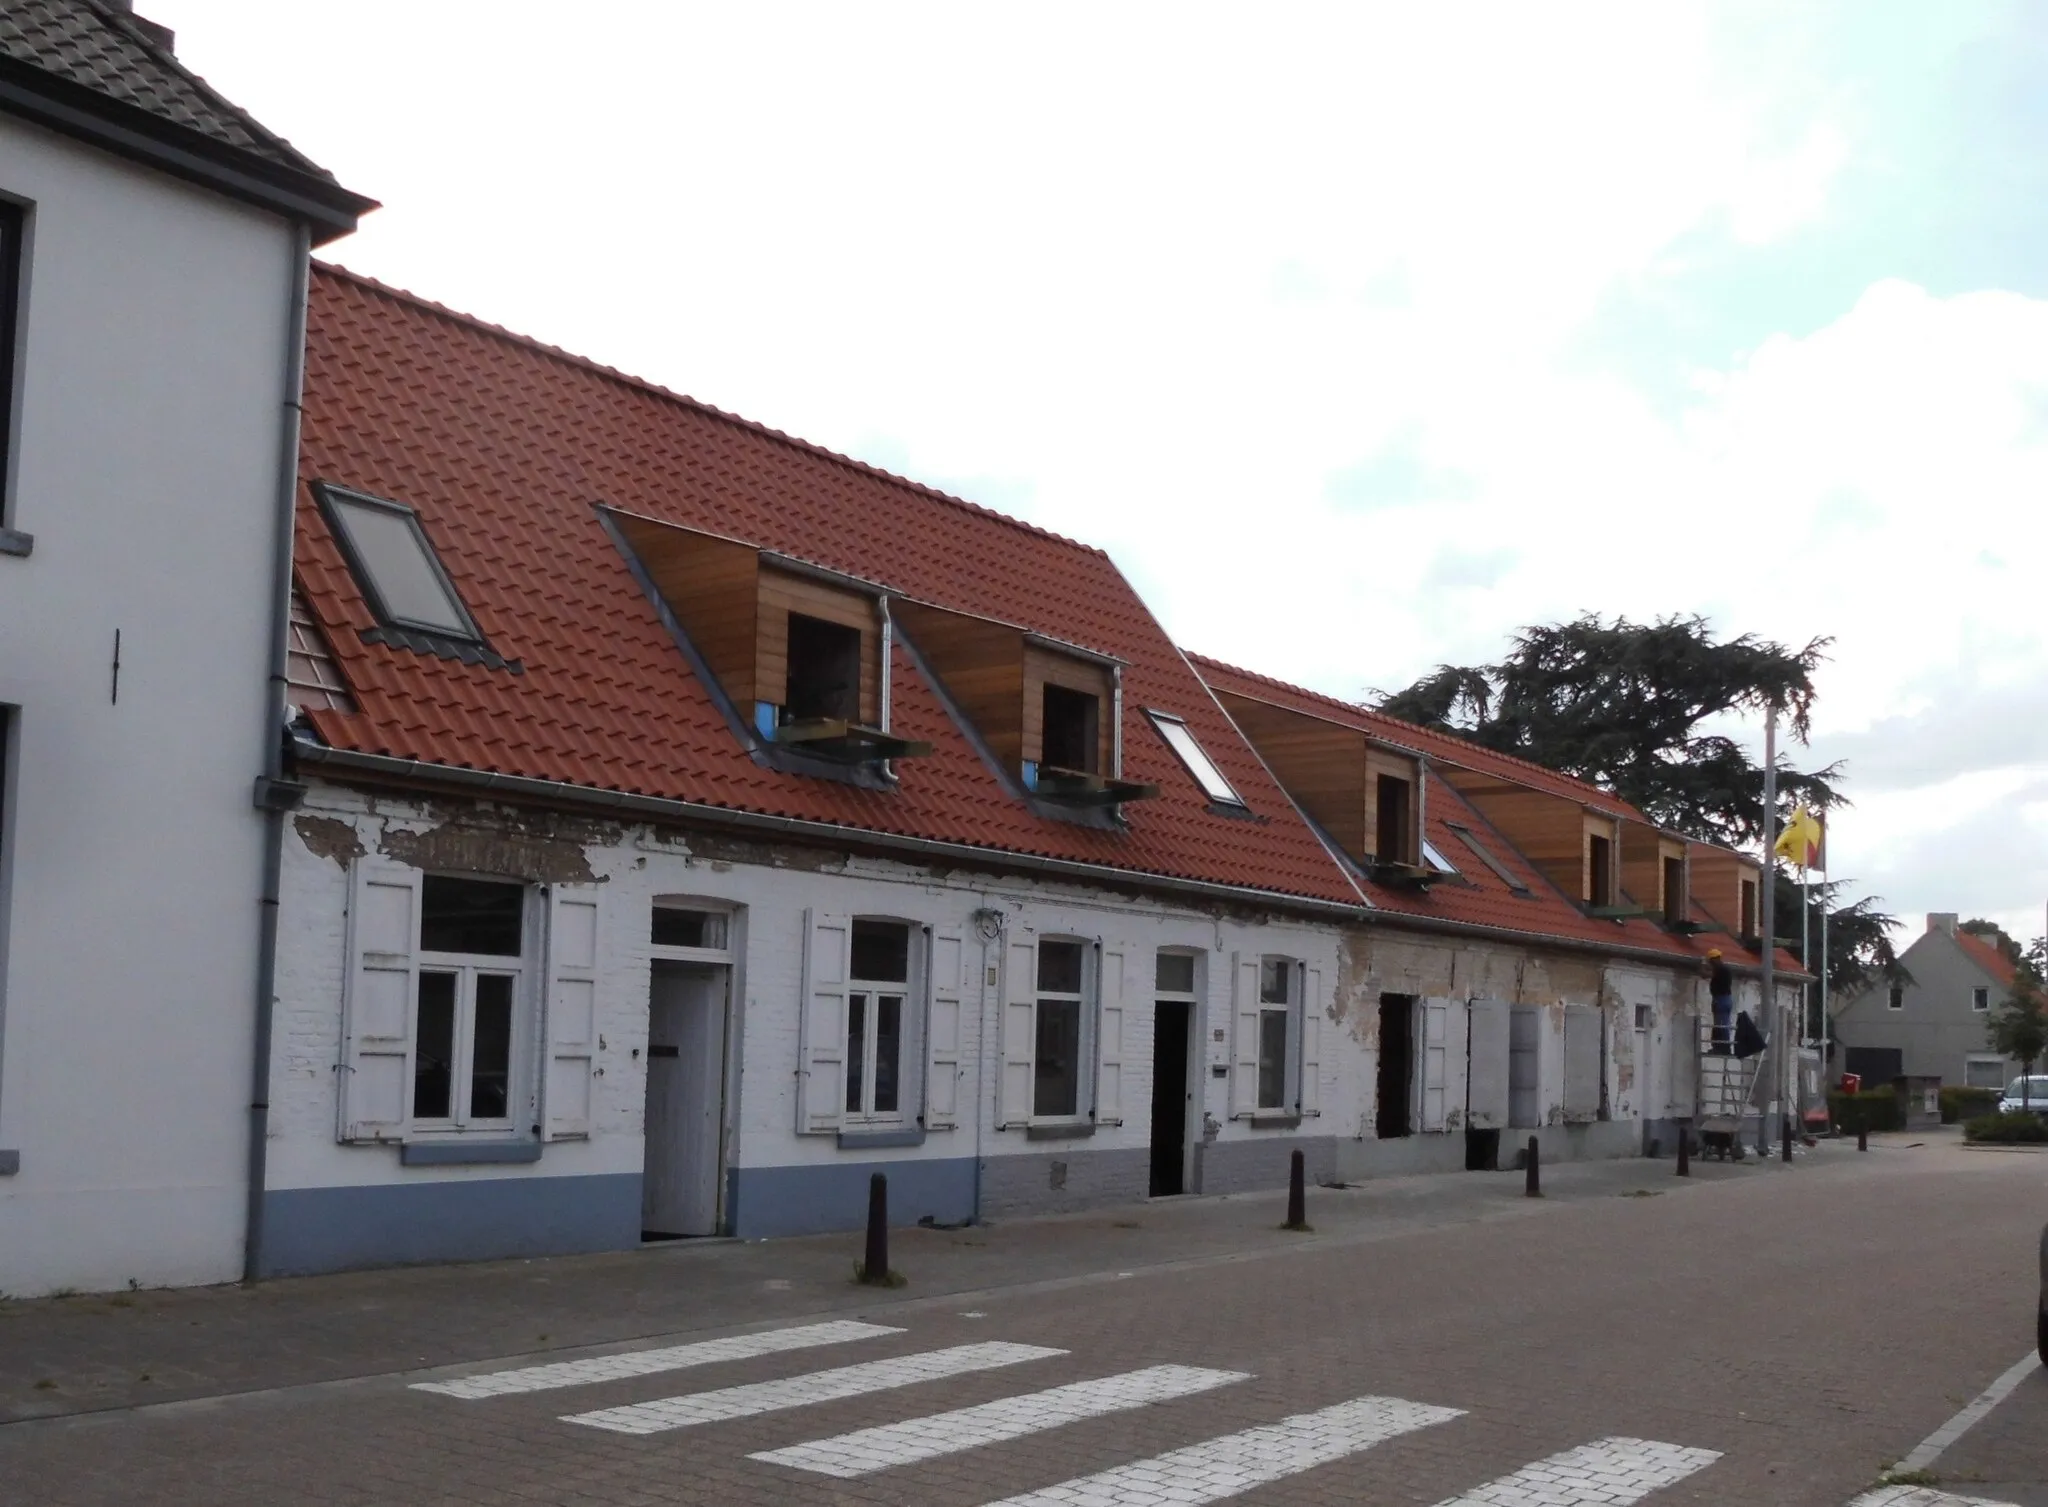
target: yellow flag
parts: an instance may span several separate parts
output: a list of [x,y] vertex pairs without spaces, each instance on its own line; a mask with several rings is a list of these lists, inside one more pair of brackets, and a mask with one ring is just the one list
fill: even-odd
[[1788,863],[1804,868],[1815,868],[1821,863],[1822,833],[1821,822],[1802,804],[1797,806],[1774,844],[1775,854]]

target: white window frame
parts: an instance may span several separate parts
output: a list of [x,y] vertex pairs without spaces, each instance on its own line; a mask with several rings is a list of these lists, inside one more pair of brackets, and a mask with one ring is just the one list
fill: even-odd
[[1420,849],[1424,861],[1439,872],[1455,876],[1459,871],[1428,838],[1421,840]]
[[[649,904],[647,929],[641,934],[649,939],[650,958],[666,961],[695,962],[730,965],[734,963],[734,930],[738,922],[738,909],[732,902],[695,896],[660,895]],[[689,947],[652,943],[652,915],[655,910],[688,911],[721,917],[725,925],[725,943],[718,947]]]
[[1189,728],[1184,718],[1160,710],[1148,708],[1147,715],[1162,739],[1179,760],[1206,797],[1217,804],[1246,809],[1247,804]]
[[1990,989],[1985,986],[1977,986],[1972,989],[1971,1002],[1971,1010],[1976,1013],[1988,1013],[1990,1006]]
[[[1100,999],[1098,946],[1094,939],[1064,934],[1040,934],[1036,939],[1037,956],[1033,981],[1033,1058],[1034,1074],[1031,1088],[1030,1123],[1050,1125],[1088,1123],[1093,1119],[1092,1087],[1094,1074],[1088,1070],[1095,1058],[1097,1029],[1096,1014]],[[1076,1003],[1078,1016],[1073,1068],[1075,1083],[1073,1112],[1044,1112],[1039,1109],[1036,1070],[1039,1059],[1036,1046],[1041,1013],[1047,1003]],[[1082,969],[1079,993],[1046,989],[1042,979],[1043,948],[1048,944],[1070,944],[1081,949]]]
[[[1260,959],[1259,1035],[1256,1043],[1258,1067],[1253,1096],[1254,1115],[1284,1114],[1292,1112],[1297,1106],[1302,1000],[1305,991],[1302,960],[1284,955],[1262,955]],[[1265,1089],[1267,1069],[1265,1024],[1268,1016],[1281,1015],[1285,1023],[1281,1052],[1280,1098],[1277,1103],[1266,1103]],[[1269,1001],[1266,994],[1268,969],[1276,967],[1284,983],[1285,1001]]]
[[[2007,1059],[1993,1054],[1967,1054],[1965,1062],[1965,1086],[1975,1088],[1990,1088],[2003,1092],[2010,1080]],[[1970,1083],[1970,1069],[1981,1066],[1990,1068],[1995,1076],[1995,1081],[1988,1084]]]
[[1887,1009],[1891,1011],[1903,1011],[1905,1007],[1905,986],[1900,983],[1892,982],[1887,984]]
[[[314,488],[331,531],[355,581],[380,620],[384,625],[443,638],[482,644],[483,637],[418,516],[418,511],[405,503],[322,482]],[[351,531],[348,509],[382,512],[404,521],[422,560],[457,622],[455,626],[402,616],[388,606],[384,583],[377,579]]]
[[922,1061],[917,1028],[917,1002],[924,997],[923,976],[926,928],[920,924],[888,916],[858,915],[850,918],[850,928],[864,923],[900,927],[905,933],[906,978],[901,981],[864,980],[849,973],[842,1062],[842,1075],[853,1067],[852,1023],[853,1003],[857,996],[865,999],[861,1075],[863,1097],[872,1103],[879,1034],[874,1028],[876,996],[882,993],[899,999],[896,1062],[897,1108],[888,1112],[866,1109],[846,1098],[841,1121],[848,1128],[875,1129],[902,1125],[916,1118],[919,1098],[918,1083],[911,1075],[911,1064]]
[[[522,1137],[520,1108],[531,1079],[535,1000],[530,984],[541,924],[537,916],[543,891],[528,883],[490,875],[433,871],[423,875],[511,885],[521,891],[521,952],[516,956],[428,951],[418,945],[418,930],[415,934],[415,973],[408,1027],[405,1125],[407,1141],[474,1136]],[[471,1114],[474,1068],[476,984],[483,975],[511,978],[512,1012],[507,1071],[506,1116],[481,1118]],[[420,1025],[421,982],[428,973],[456,975],[456,1003],[451,1056],[450,1113],[445,1117],[421,1117],[416,1111]],[[424,929],[425,905],[423,888],[417,928]]]

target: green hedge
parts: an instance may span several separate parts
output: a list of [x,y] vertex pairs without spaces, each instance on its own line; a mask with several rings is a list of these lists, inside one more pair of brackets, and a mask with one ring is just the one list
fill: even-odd
[[1941,1088],[1939,1092],[1942,1124],[1952,1124],[1994,1114],[2001,1095],[1998,1089],[1953,1086]]
[[1968,1120],[1964,1128],[1966,1139],[1973,1142],[2010,1143],[2048,1143],[2048,1121],[2039,1115],[2021,1112],[1991,1114]]
[[1837,1133],[1854,1134],[1859,1130],[1878,1132],[1903,1129],[1904,1123],[1904,1107],[1899,1095],[1890,1087],[1863,1090],[1853,1095],[1831,1090],[1828,1096],[1831,1119]]

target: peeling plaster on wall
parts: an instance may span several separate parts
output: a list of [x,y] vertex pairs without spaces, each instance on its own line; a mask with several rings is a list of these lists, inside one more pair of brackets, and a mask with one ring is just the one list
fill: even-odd
[[[507,820],[501,827],[448,821],[420,832],[385,826],[378,848],[388,858],[425,870],[449,870],[498,875],[540,883],[600,883],[590,865],[584,842],[531,829],[549,824]],[[479,811],[474,815],[487,818],[491,813]]]
[[355,859],[364,856],[365,850],[353,823],[336,818],[299,813],[294,819],[294,827],[303,845],[315,856],[332,860],[345,869]]
[[766,843],[708,833],[691,833],[685,844],[694,861],[709,863],[714,869],[739,864],[812,873],[841,872],[848,867],[849,855],[843,851],[820,848],[798,847]]

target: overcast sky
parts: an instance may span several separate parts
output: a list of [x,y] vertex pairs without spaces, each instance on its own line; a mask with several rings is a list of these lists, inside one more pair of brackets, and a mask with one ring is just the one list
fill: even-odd
[[1846,757],[1854,807],[1832,833],[1835,868],[1919,929],[1925,910],[1983,914],[2038,935],[2048,870],[2048,8],[1945,0],[1823,5],[884,6],[403,0],[140,0],[199,72],[384,208],[325,254],[345,265],[1109,550],[1184,645],[1350,698],[1402,685],[1439,662],[1495,658],[1515,627],[1576,614],[1704,612],[1721,631],[1835,639],[1808,759]]

